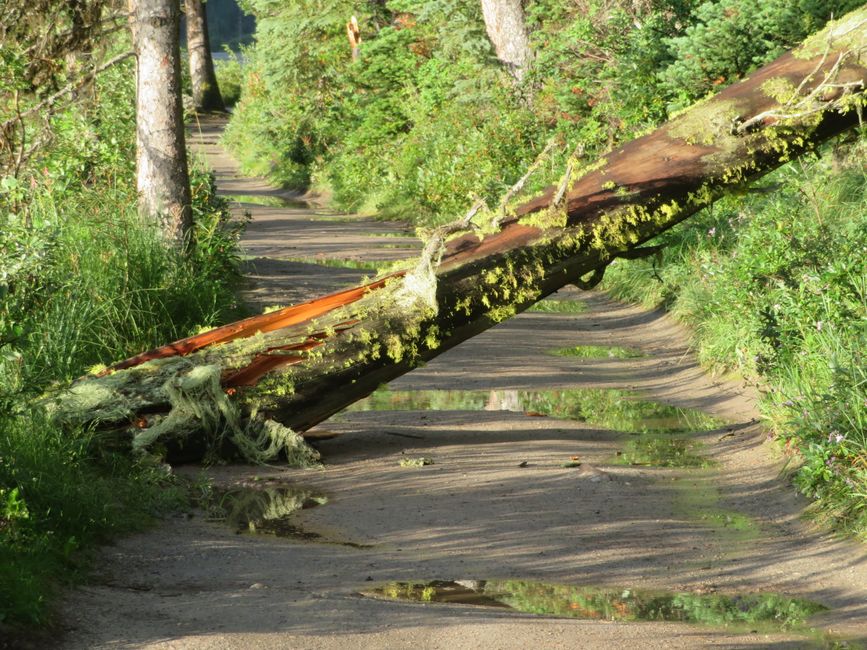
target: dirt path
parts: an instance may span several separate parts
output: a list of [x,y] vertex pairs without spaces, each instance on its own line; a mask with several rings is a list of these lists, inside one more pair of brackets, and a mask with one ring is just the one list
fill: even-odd
[[[805,504],[779,477],[781,462],[755,422],[754,396],[734,384],[715,381],[702,372],[684,345],[685,335],[668,317],[611,301],[602,294],[565,291],[558,298],[577,302],[583,313],[527,313],[495,327],[393,383],[379,404],[405,410],[350,411],[319,428],[325,469],[309,471],[223,466],[207,471],[218,484],[271,487],[294,482],[328,498],[327,504],[297,511],[283,528],[286,537],[246,534],[194,512],[104,550],[99,580],[71,595],[66,606],[67,648],[568,648],[823,647],[829,635],[867,640],[867,558],[862,547],[823,536],[799,519]],[[536,617],[500,608],[397,602],[362,597],[357,594],[387,581],[492,580],[496,578],[633,590],[656,589],[702,594],[773,592],[818,601],[830,609],[811,618],[814,634],[703,627],[674,622],[623,622]],[[363,230],[396,233],[400,227],[367,220],[319,221],[321,210],[301,207],[250,207],[254,218],[245,243],[255,273],[247,296],[258,305],[280,303],[353,280],[359,272],[285,261],[290,257],[397,257]],[[689,450],[709,460],[697,468],[623,464],[639,436],[631,435],[627,393],[724,418],[728,424],[690,427]],[[213,129],[203,139],[224,193],[275,195],[263,182],[237,177],[233,163],[215,147]],[[549,350],[579,345],[621,346],[645,356],[586,358],[551,355]],[[565,401],[582,402],[582,418],[541,417],[547,406]],[[401,467],[401,459],[432,458],[430,466]],[[415,399],[446,410],[407,410]],[[562,467],[576,456],[580,466]]]

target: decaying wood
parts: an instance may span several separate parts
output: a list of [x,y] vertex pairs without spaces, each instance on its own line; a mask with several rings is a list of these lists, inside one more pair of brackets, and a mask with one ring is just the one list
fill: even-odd
[[[193,441],[198,451],[207,435],[223,436],[248,449],[270,445],[269,454],[291,439],[287,429],[302,432],[407,371],[521,311],[565,285],[592,286],[612,260],[654,251],[641,245],[706,206],[734,186],[750,182],[823,141],[857,124],[865,97],[865,7],[843,18],[804,44],[711,99],[703,101],[652,132],[608,153],[588,169],[574,171],[564,190],[555,186],[517,207],[506,219],[494,215],[495,232],[465,231],[469,225],[435,232],[417,266],[329,296],[228,325],[134,357],[98,375],[81,379],[54,402],[59,417],[111,431],[141,449],[163,441]],[[816,91],[824,83],[832,92]]]

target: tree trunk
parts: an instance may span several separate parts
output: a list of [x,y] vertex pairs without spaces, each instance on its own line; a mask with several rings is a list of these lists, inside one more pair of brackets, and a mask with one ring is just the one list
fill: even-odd
[[191,198],[183,122],[180,77],[179,32],[179,0],[135,0],[134,24],[135,48],[137,59],[137,182],[140,212],[147,218],[156,220],[166,241],[181,248],[188,244],[192,226]]
[[528,35],[525,23],[521,0],[480,0],[487,33],[494,47],[497,57],[515,78],[520,81],[532,58]]
[[190,66],[190,73],[194,104],[197,110],[206,111],[226,111],[219,89],[212,58],[208,32],[206,4],[203,0],[185,0],[187,44]]
[[[197,441],[200,450],[207,435],[228,436],[238,445],[289,440],[285,427],[302,432],[391,380],[529,306],[570,282],[588,289],[615,257],[636,257],[648,250],[640,245],[713,202],[731,188],[747,183],[858,123],[858,107],[864,104],[867,63],[852,52],[865,47],[866,7],[838,21],[795,52],[787,54],[709,100],[703,101],[649,134],[617,148],[580,173],[523,204],[491,234],[442,230],[426,247],[426,253],[416,267],[346,291],[219,328],[128,359],[97,377],[84,378],[57,399],[57,412],[67,420],[109,430],[134,447],[149,447],[157,439]],[[829,33],[843,34],[824,55]]]

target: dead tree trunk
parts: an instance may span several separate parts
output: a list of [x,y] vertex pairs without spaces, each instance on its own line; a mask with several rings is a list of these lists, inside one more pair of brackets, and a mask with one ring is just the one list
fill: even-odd
[[137,59],[137,184],[140,212],[147,218],[156,220],[166,241],[180,247],[188,242],[192,226],[191,198],[183,123],[180,76],[179,33],[179,0],[135,0],[133,32]]
[[532,53],[525,23],[521,0],[481,0],[482,11],[487,33],[494,47],[497,57],[517,80],[521,80],[525,70],[532,58]]
[[137,447],[147,447],[164,436],[204,438],[203,430],[230,437],[237,444],[251,446],[250,435],[263,445],[291,439],[285,427],[302,432],[425,361],[521,311],[568,283],[589,287],[614,258],[640,256],[642,244],[706,206],[733,187],[745,184],[858,123],[860,108],[865,103],[867,7],[850,14],[804,44],[711,99],[702,102],[650,133],[610,152],[588,168],[520,206],[491,233],[443,230],[427,244],[426,254],[415,268],[313,301],[235,323],[131,358],[97,377],[84,378],[58,399],[57,412],[67,419],[114,431]]
[[194,104],[197,110],[208,111],[226,111],[218,85],[211,53],[208,31],[206,3],[201,0],[185,0],[187,47],[189,56],[190,74]]

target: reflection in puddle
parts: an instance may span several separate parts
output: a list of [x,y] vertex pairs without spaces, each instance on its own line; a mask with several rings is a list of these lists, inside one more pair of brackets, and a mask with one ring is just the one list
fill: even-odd
[[344,268],[364,270],[377,272],[391,268],[395,263],[395,261],[383,260],[364,260],[353,258],[302,257],[285,257],[283,261],[295,263],[306,264],[336,268]]
[[617,346],[604,346],[581,345],[572,347],[551,350],[551,353],[558,356],[570,357],[588,359],[626,359],[641,358],[647,356],[641,351],[636,349]]
[[261,206],[266,207],[282,207],[294,209],[308,209],[311,207],[309,203],[303,200],[287,198],[278,195],[270,194],[226,194],[221,196],[231,202]]
[[700,443],[694,440],[664,435],[644,434],[627,441],[622,452],[619,453],[615,461],[620,464],[678,468],[688,468],[707,467],[711,465],[712,461],[696,453],[700,447]]
[[573,313],[571,314],[583,313],[587,311],[586,303],[576,300],[544,299],[539,301],[526,310],[530,312],[553,313]]
[[584,389],[565,389],[530,391],[506,390],[474,391],[433,390],[419,391],[393,391],[383,386],[367,398],[349,407],[346,411],[410,411],[414,410],[513,411],[585,422],[593,426],[631,433],[680,433],[713,430],[725,425],[723,421],[695,410],[679,408],[658,402],[640,400],[636,394],[618,390]]
[[808,617],[827,608],[817,603],[770,593],[731,595],[587,587],[520,581],[466,581],[394,582],[363,593],[369,596],[408,601],[454,603],[508,608],[516,611],[549,616],[620,621],[666,621],[766,631],[790,630],[802,626]]
[[281,485],[258,488],[240,487],[216,493],[209,506],[210,519],[223,521],[237,532],[263,533],[286,537],[312,539],[319,536],[313,533],[305,533],[291,523],[293,513],[327,503],[327,497],[312,490],[296,486]]

